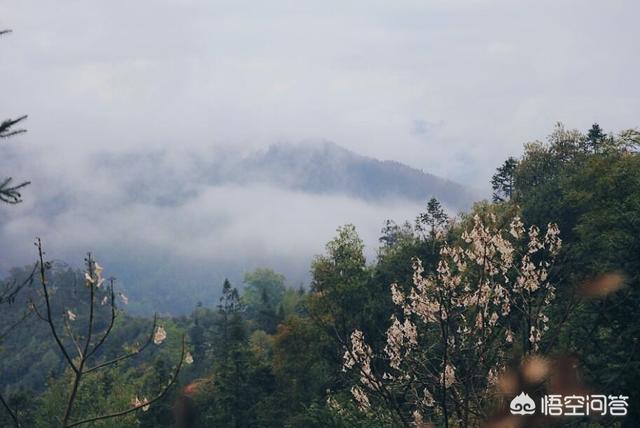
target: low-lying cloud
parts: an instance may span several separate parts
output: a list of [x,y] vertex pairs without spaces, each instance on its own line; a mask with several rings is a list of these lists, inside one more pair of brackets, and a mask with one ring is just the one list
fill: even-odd
[[[35,258],[35,250],[31,243],[36,235],[44,240],[49,258],[80,265],[86,252],[91,251],[109,268],[110,274],[125,277],[125,288],[136,296],[147,299],[136,283],[141,277],[162,283],[160,289],[185,287],[192,303],[215,294],[216,282],[227,276],[238,280],[243,273],[260,266],[269,266],[284,271],[293,285],[307,282],[311,259],[324,251],[324,244],[333,237],[338,226],[353,222],[366,244],[369,257],[374,256],[383,222],[389,218],[399,221],[412,220],[421,209],[422,202],[396,199],[369,201],[339,194],[312,194],[264,184],[210,184],[197,180],[201,174],[195,167],[195,157],[157,152],[144,155],[132,153],[115,169],[111,167],[113,158],[107,155],[86,157],[83,162],[63,168],[48,166],[32,169],[34,183],[25,194],[25,202],[2,212],[0,222],[0,241],[11,244],[3,247],[0,269],[6,272],[10,267],[27,263]],[[57,176],[62,169],[67,173],[58,180]]]

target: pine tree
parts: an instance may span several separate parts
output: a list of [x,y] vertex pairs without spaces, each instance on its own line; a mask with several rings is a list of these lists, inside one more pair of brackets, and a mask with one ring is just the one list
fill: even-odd
[[501,166],[497,168],[496,174],[493,175],[491,181],[493,193],[493,198],[494,202],[509,200],[514,196],[514,182],[515,172],[519,162],[513,157],[509,157]]
[[[20,190],[31,183],[27,181],[14,185],[12,177],[8,177],[0,180],[0,201],[5,203],[16,204],[22,201]],[[24,115],[14,119],[6,119],[0,123],[0,139],[4,139],[26,132],[26,129],[17,129],[14,127],[28,117]],[[11,30],[1,30],[0,35],[6,34],[11,32]]]
[[586,142],[588,150],[595,153],[601,151],[604,142],[607,136],[602,130],[598,123],[594,123],[587,133],[587,137]]
[[249,380],[249,370],[248,366],[249,356],[247,348],[247,334],[242,314],[245,307],[241,304],[238,290],[225,278],[218,308],[219,319],[216,325],[216,334],[214,338],[214,350],[215,358],[213,380],[213,389],[208,402],[203,406],[207,409],[203,415],[203,421],[204,426],[239,427],[247,426],[248,412],[251,404],[247,392],[247,387]]
[[432,198],[428,201],[426,212],[419,214],[416,220],[416,230],[419,232],[424,233],[428,231],[432,239],[435,237],[436,231],[446,225],[448,217],[440,202],[436,198]]

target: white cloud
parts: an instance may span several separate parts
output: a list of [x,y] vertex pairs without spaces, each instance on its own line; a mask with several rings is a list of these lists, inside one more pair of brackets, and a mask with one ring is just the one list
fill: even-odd
[[[508,156],[520,154],[522,142],[545,137],[556,120],[584,130],[597,120],[607,131],[636,126],[640,111],[637,44],[640,34],[636,21],[640,7],[636,1],[600,2],[415,1],[282,2],[216,1],[72,1],[59,3],[30,0],[6,0],[0,6],[0,25],[15,31],[0,41],[4,61],[0,73],[3,97],[0,118],[29,113],[29,133],[6,143],[18,158],[0,160],[1,170],[35,181],[25,193],[26,204],[0,217],[3,242],[13,242],[12,256],[32,251],[24,240],[46,232],[59,248],[82,249],[117,238],[142,245],[168,246],[186,256],[217,253],[208,243],[222,238],[233,252],[250,247],[257,251],[310,251],[331,236],[336,226],[347,221],[362,221],[364,230],[377,230],[385,217],[405,217],[414,207],[389,206],[378,208],[340,198],[317,198],[269,189],[200,188],[196,198],[174,210],[133,203],[119,208],[125,197],[108,172],[90,170],[95,154],[166,149],[174,155],[178,181],[190,151],[204,156],[223,146],[261,147],[279,140],[328,139],[362,154],[404,162],[412,166],[469,184],[486,183],[495,166]],[[44,219],[36,207],[61,188],[74,189],[68,201],[72,209]],[[437,124],[426,133],[416,131],[416,123]],[[130,178],[145,172],[130,171]]]

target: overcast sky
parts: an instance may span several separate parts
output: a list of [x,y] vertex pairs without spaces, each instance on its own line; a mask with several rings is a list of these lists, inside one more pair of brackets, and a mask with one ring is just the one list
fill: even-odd
[[[0,0],[0,26],[15,30],[0,41],[0,119],[29,113],[28,134],[3,143],[4,158],[16,159],[11,175],[30,178],[48,175],[47,186],[71,185],[80,191],[101,185],[81,165],[97,153],[166,148],[198,152],[228,146],[256,149],[278,141],[329,140],[364,155],[396,160],[474,187],[485,187],[495,166],[510,155],[520,155],[523,142],[546,137],[556,121],[584,130],[597,120],[607,131],[640,126],[639,1],[481,1],[402,1],[230,1],[150,0],[70,1]],[[17,227],[13,222],[0,235],[23,239],[51,226],[51,219],[31,218],[31,223]],[[31,186],[31,199],[48,190]],[[27,204],[15,211],[25,217],[31,207]],[[103,185],[97,193],[111,191]]]
[[640,4],[636,1],[423,1],[225,1],[153,0],[69,1],[1,0],[0,25],[14,30],[14,34],[1,40],[2,117],[28,112],[30,135],[22,140],[31,152],[45,146],[65,157],[75,150],[152,145],[190,145],[205,148],[221,144],[265,145],[277,140],[327,139],[366,155],[398,160],[471,185],[487,179],[496,164],[508,155],[520,153],[522,142],[547,136],[556,120],[581,129],[598,120],[607,131],[640,125],[639,28]]

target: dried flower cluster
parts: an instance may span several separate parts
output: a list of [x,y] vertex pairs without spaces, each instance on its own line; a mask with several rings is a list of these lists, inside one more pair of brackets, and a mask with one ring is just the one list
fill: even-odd
[[142,401],[137,397],[139,396],[135,396],[131,403],[132,407],[136,408],[140,408],[145,412],[149,410],[150,406],[146,397],[143,397]]
[[154,344],[159,345],[163,343],[167,336],[167,334],[163,326],[158,326],[155,331],[154,333],[153,340]]
[[100,288],[104,282],[104,278],[102,276],[103,268],[95,261],[89,258],[87,261],[88,267],[84,274],[85,281],[86,287],[95,286],[96,288]]

